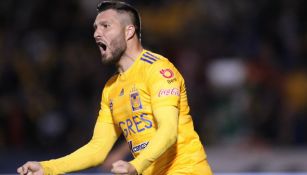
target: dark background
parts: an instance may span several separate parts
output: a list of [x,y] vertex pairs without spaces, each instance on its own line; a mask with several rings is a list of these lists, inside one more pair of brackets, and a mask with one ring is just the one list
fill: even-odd
[[[188,0],[152,0],[134,1],[127,1],[139,9],[142,19],[142,42],[145,48],[163,55],[168,58],[178,67],[185,79],[194,123],[203,143],[208,149],[208,155],[217,171],[307,171],[296,162],[283,169],[276,167],[267,168],[257,164],[265,157],[260,157],[253,165],[238,165],[238,169],[229,169],[229,164],[224,165],[220,162],[229,160],[218,153],[231,149],[230,153],[239,153],[244,159],[244,151],[256,150],[256,154],[266,152],[262,155],[268,155],[277,149],[277,155],[289,154],[306,155],[307,131],[307,13],[307,1],[301,0]],[[0,2],[0,173],[14,173],[17,166],[28,160],[43,160],[64,155],[80,147],[90,139],[99,108],[101,91],[106,81],[115,71],[114,67],[108,67],[101,64],[99,51],[93,38],[93,24],[96,14],[96,4],[100,1],[78,0],[5,0]],[[273,155],[272,160],[280,161]],[[287,159],[291,162],[296,156]]]

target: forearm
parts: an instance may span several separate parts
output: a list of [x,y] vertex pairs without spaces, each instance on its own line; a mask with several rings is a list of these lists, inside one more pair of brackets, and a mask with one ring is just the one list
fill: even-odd
[[178,117],[178,110],[176,107],[170,106],[168,107],[163,107],[158,109],[154,111],[155,118],[156,118],[158,123],[158,127],[157,131],[155,135],[150,141],[150,142],[144,151],[136,158],[130,162],[136,169],[139,174],[149,166],[171,146],[175,143],[177,139]]
[[96,124],[93,137],[89,143],[72,153],[64,157],[47,161],[40,162],[44,169],[44,174],[64,174],[64,173],[76,171],[84,169],[95,166],[103,162],[108,153],[111,149],[114,143],[118,137],[117,133],[114,129],[113,124],[103,123],[100,122]]
[[89,143],[81,148],[70,154],[64,157],[58,159],[54,159],[47,161],[45,161],[41,162],[42,165],[44,169],[45,174],[48,172],[52,174],[64,174],[64,173],[76,171],[88,168],[94,166],[95,166],[103,161],[108,151],[107,148],[99,148],[90,142]]

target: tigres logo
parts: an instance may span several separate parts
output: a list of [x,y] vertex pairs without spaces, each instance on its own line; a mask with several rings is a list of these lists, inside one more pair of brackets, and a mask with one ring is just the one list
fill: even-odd
[[130,100],[132,108],[133,113],[134,111],[138,111],[138,110],[142,109],[142,105],[141,101],[140,96],[137,90],[134,88],[130,94]]

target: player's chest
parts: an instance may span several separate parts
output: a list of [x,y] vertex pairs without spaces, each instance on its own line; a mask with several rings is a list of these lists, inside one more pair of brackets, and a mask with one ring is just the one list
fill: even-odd
[[125,120],[134,116],[136,116],[140,115],[144,113],[149,113],[151,112],[150,97],[148,89],[145,84],[146,83],[138,82],[126,83],[122,82],[124,83],[118,83],[113,87],[112,88],[109,95],[109,107],[110,107],[113,119],[116,123]]

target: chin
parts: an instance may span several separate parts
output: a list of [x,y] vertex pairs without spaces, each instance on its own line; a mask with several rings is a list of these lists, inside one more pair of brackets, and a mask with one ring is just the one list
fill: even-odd
[[105,58],[101,58],[102,63],[105,64],[110,64],[110,61]]
[[106,65],[110,65],[115,64],[115,63],[114,59],[105,57],[102,56],[101,59],[102,63]]
[[112,54],[109,54],[105,53],[101,55],[101,59],[104,65],[105,64],[109,65],[116,64],[119,62],[119,61],[121,57],[121,55],[116,55],[115,53],[115,55],[111,53]]

